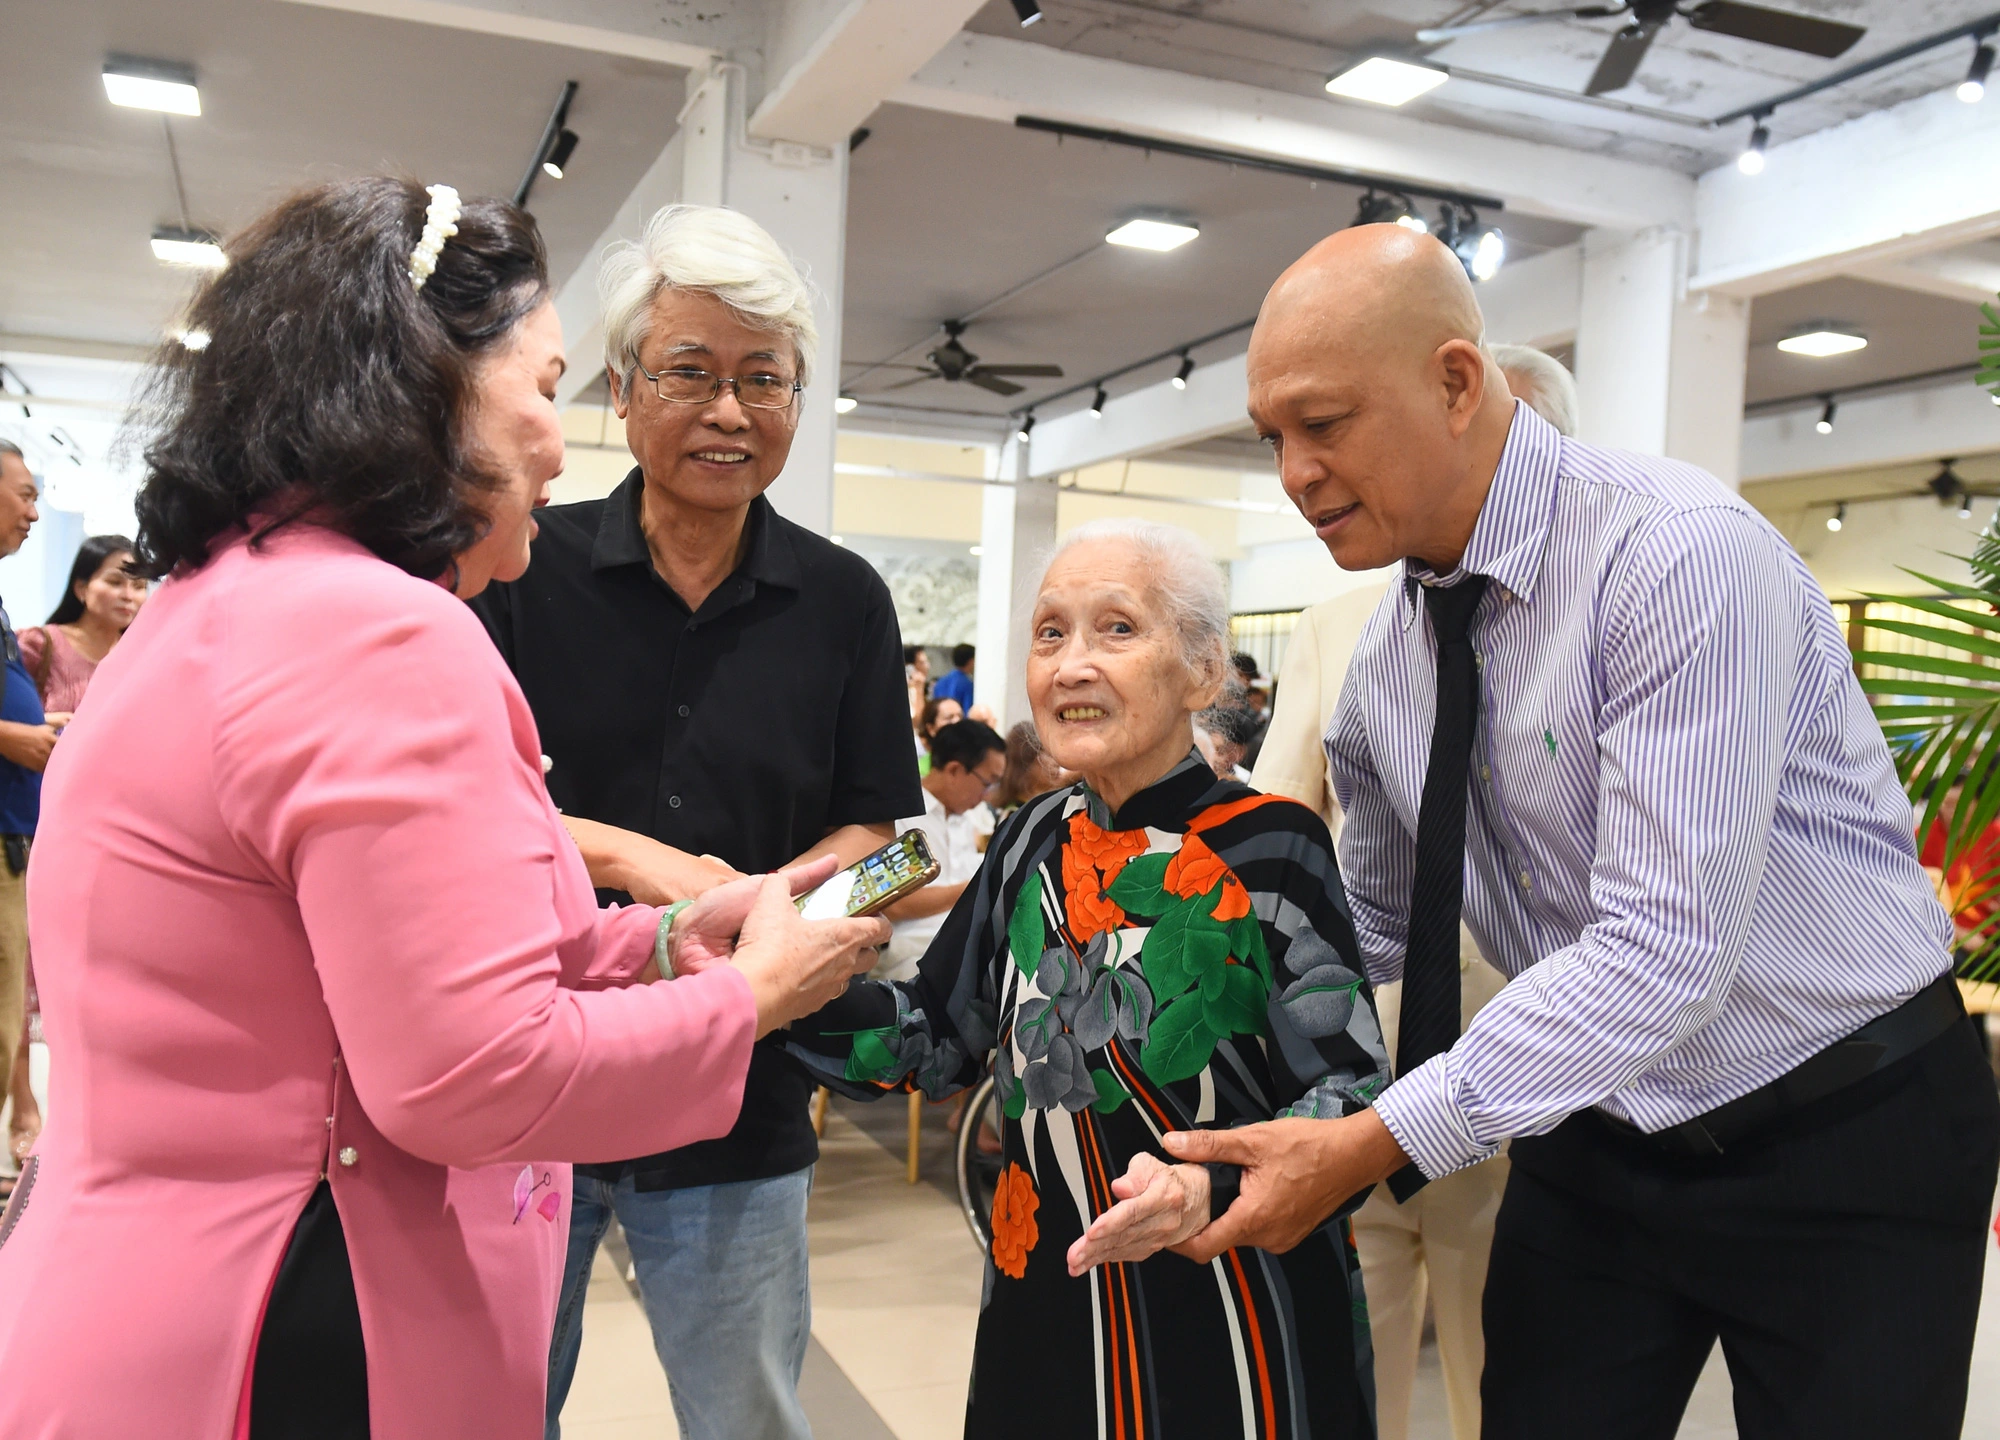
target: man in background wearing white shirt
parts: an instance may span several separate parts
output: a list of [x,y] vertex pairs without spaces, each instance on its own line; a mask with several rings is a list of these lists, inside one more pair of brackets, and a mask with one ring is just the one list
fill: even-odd
[[941,869],[937,880],[882,912],[894,923],[894,933],[876,973],[877,978],[908,979],[916,974],[916,967],[943,920],[979,867],[996,821],[984,799],[997,788],[1005,772],[1006,742],[992,727],[975,720],[962,720],[938,729],[930,744],[930,771],[924,776],[925,814],[897,822],[898,834],[913,828],[923,830]]

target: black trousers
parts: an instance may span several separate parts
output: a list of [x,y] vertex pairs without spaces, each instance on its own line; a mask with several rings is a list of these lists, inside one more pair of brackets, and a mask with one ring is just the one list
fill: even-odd
[[1673,1160],[1586,1111],[1548,1135],[1515,1141],[1510,1181],[1498,1218],[1484,1298],[1483,1440],[1672,1440],[1704,1361],[1719,1338],[1732,1378],[1738,1431],[1743,1440],[1957,1440],[1960,1434],[2000,1150],[2000,1097],[1969,1022],[1883,1072],[1800,1110],[1713,1160]]

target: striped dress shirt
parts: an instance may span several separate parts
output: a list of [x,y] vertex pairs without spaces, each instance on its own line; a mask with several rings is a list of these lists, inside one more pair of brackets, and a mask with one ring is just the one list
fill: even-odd
[[1452,1048],[1397,1079],[1374,1106],[1405,1152],[1432,1179],[1492,1155],[1506,1138],[1546,1132],[1591,1105],[1650,1132],[1684,1121],[1767,1083],[1912,995],[1947,969],[1950,924],[1917,860],[1909,808],[1830,605],[1796,552],[1751,507],[1707,473],[1685,465],[1575,443],[1521,404],[1460,568],[1439,576],[1413,560],[1368,622],[1325,740],[1346,824],[1338,849],[1366,965],[1377,983],[1400,977],[1435,699],[1435,641],[1415,588],[1482,573],[1492,581],[1471,628],[1482,680],[1466,835],[1465,922],[1509,983]]

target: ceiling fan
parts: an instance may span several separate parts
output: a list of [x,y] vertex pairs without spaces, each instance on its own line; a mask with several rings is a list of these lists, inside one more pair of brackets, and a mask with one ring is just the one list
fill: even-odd
[[1685,5],[1675,0],[1629,0],[1625,3],[1540,12],[1417,31],[1421,43],[1435,43],[1472,33],[1551,20],[1625,17],[1628,22],[1612,39],[1583,92],[1593,97],[1629,85],[1657,35],[1676,17],[1695,28],[1829,59],[1842,55],[1866,34],[1865,28],[1732,0],[1707,0]]
[[1061,378],[1064,372],[1059,365],[1042,363],[1014,364],[984,364],[962,344],[961,337],[967,322],[954,319],[941,322],[948,339],[928,354],[929,366],[916,375],[885,388],[894,390],[933,380],[970,383],[1002,397],[1020,394],[1025,387],[1004,377]]

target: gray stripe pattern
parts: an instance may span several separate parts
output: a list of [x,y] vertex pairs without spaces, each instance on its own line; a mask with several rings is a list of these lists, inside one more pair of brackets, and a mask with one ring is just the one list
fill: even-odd
[[1694,467],[1575,443],[1521,406],[1461,567],[1440,576],[1413,562],[1367,624],[1325,740],[1346,821],[1339,854],[1364,960],[1377,983],[1400,975],[1436,684],[1434,639],[1414,587],[1481,573],[1493,580],[1472,627],[1483,689],[1468,808],[1465,919],[1487,957],[1512,981],[1452,1049],[1398,1080],[1375,1105],[1407,1153],[1433,1178],[1492,1155],[1506,1137],[1547,1132],[1570,1113],[1593,1105],[1654,1132],[1758,1088],[1915,993],[1947,968],[1950,923],[1917,861],[1910,810],[1829,604],[1799,556],[1741,497]]

